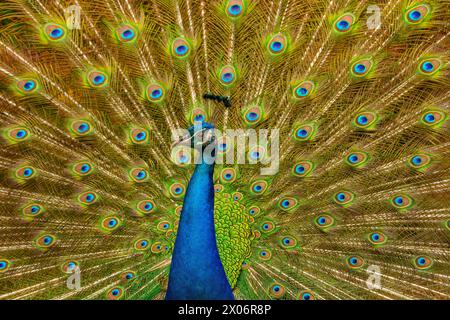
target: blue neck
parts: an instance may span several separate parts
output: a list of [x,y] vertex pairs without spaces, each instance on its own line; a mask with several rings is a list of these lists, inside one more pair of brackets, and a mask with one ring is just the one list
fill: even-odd
[[184,200],[172,258],[167,294],[165,299],[172,300],[234,300],[233,294],[220,259],[216,242],[214,222],[214,192],[213,177],[214,165],[202,163],[197,165],[189,183]]

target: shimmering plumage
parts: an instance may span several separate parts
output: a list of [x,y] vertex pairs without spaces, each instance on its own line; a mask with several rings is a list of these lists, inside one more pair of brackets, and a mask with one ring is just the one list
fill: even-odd
[[[0,2],[0,299],[164,299],[183,203],[193,171],[196,154],[182,146],[172,147],[172,129],[188,129],[195,121],[209,121],[218,129],[280,129],[279,170],[273,175],[260,175],[261,163],[275,151],[263,145],[245,149],[245,163],[217,163],[213,177],[215,237],[221,262],[235,299],[450,299],[448,266],[450,261],[449,134],[449,51],[448,1],[378,0],[380,24],[374,25],[370,1],[222,0],[126,0],[32,1],[8,0]],[[369,266],[379,267],[381,288],[372,288],[366,284]],[[217,154],[234,152],[233,137],[219,138]],[[65,281],[79,269],[81,278],[80,291],[69,288]],[[65,9],[76,3],[80,16]]]

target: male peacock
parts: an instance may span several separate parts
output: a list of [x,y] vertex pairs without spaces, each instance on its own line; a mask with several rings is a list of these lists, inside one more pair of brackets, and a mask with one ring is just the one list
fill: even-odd
[[[0,299],[165,299],[193,298],[248,299],[450,299],[450,223],[449,172],[450,137],[448,127],[449,79],[448,63],[449,53],[448,1],[426,0],[335,1],[257,0],[89,0],[8,0],[0,2],[0,122],[2,147],[0,153]],[[246,163],[212,165],[192,164],[199,155],[183,144],[174,146],[173,132],[200,122],[210,123],[223,132],[229,129],[279,130],[279,171],[272,175],[261,174],[262,162],[278,151],[262,145],[246,149]],[[231,138],[225,135],[214,141],[219,155],[235,152]],[[200,269],[217,277],[212,283],[197,281]],[[204,95],[227,97],[218,101],[203,99]],[[209,248],[201,258],[199,250]]]

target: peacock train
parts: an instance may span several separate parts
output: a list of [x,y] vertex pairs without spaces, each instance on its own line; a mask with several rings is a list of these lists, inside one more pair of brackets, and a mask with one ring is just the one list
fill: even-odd
[[450,186],[449,75],[450,31],[449,0],[307,0],[7,0],[0,2],[0,300],[42,299],[177,300],[189,299],[256,300],[450,299]]

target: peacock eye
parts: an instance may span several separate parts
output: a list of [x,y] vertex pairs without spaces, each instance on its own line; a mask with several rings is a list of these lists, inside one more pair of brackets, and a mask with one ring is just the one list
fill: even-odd
[[7,271],[10,267],[11,266],[11,262],[8,260],[4,259],[0,259],[0,273]]
[[336,203],[341,205],[346,206],[350,205],[353,201],[355,197],[354,194],[348,191],[342,191],[335,194],[333,199]]
[[362,257],[355,255],[356,256],[351,256],[346,259],[346,262],[349,268],[353,269],[357,269],[363,266],[364,262],[364,260]]
[[88,82],[91,87],[98,88],[106,86],[107,82],[108,82],[108,78],[107,74],[103,72],[98,70],[94,70],[94,71],[89,72],[87,76]]
[[387,241],[387,237],[381,232],[373,232],[368,235],[368,239],[371,244],[375,246],[378,246],[383,244]]
[[123,295],[124,293],[124,289],[121,287],[112,287],[107,293],[107,299],[112,300],[116,300],[120,299]]
[[266,261],[271,259],[272,255],[271,251],[267,249],[263,249],[259,251],[259,258],[262,260]]
[[124,25],[116,29],[116,33],[118,37],[119,41],[124,42],[133,42],[136,38],[137,32],[135,28],[129,25]]
[[37,90],[38,86],[38,82],[36,80],[32,79],[22,79],[24,80],[19,80],[17,83],[17,87],[22,94],[29,94]]
[[414,265],[417,269],[421,270],[425,270],[430,268],[431,267],[433,263],[432,259],[426,256],[419,256],[414,259]]
[[269,292],[271,296],[277,299],[281,298],[283,296],[285,292],[285,287],[278,283],[275,283],[269,288]]
[[322,231],[326,231],[329,228],[335,224],[335,219],[330,215],[323,213],[321,214],[315,218],[314,222],[318,228],[322,230]]
[[261,232],[266,233],[270,233],[275,230],[275,224],[271,221],[265,221],[261,224],[260,228]]
[[263,180],[255,180],[250,186],[250,192],[254,195],[260,195],[266,192],[268,185],[267,181]]
[[47,39],[53,42],[59,41],[64,39],[66,34],[66,31],[64,27],[60,25],[54,23],[50,23],[44,26],[44,32]]
[[298,241],[297,240],[297,239],[292,236],[285,236],[281,238],[281,246],[286,249],[291,249],[295,247],[296,247]]
[[310,96],[315,89],[315,84],[311,81],[303,81],[295,87],[294,86],[293,92],[294,90],[294,98],[299,99],[301,99]]
[[244,8],[244,4],[243,0],[229,0],[226,8],[226,12],[229,17],[234,19],[237,18],[242,15],[243,12],[245,7]]
[[347,13],[337,19],[336,20],[334,24],[334,30],[338,33],[343,33],[348,32],[352,28],[355,18],[352,14],[348,13]]
[[157,227],[156,225],[157,230],[165,232],[169,229],[171,228],[171,223],[169,221],[163,220],[164,221],[160,221],[157,225]]
[[308,290],[307,290],[300,292],[299,296],[299,300],[314,300],[315,298],[313,292]]
[[78,198],[78,202],[83,205],[90,205],[94,203],[98,200],[98,196],[95,192],[91,192],[87,191],[89,192],[84,192],[79,195]]
[[431,58],[432,59],[427,59],[420,62],[419,67],[419,71],[421,74],[428,75],[432,75],[436,73],[441,67],[442,65],[441,61],[437,59]]
[[172,53],[175,57],[180,58],[184,58],[188,56],[190,52],[190,46],[188,42],[185,39],[181,38],[176,38],[172,43]]
[[287,45],[287,38],[282,34],[278,34],[273,36],[270,40],[268,44],[268,48],[269,52],[273,55],[279,55],[286,51]]
[[107,217],[101,220],[100,225],[101,230],[105,232],[109,233],[119,228],[122,223],[122,222],[119,217],[115,216],[109,216],[111,217]]
[[290,211],[294,209],[298,205],[298,201],[296,198],[292,197],[284,197],[279,200],[278,205],[279,208],[284,211]]
[[225,66],[221,69],[219,76],[220,81],[223,85],[228,86],[232,84],[236,81],[236,72],[234,67],[229,65]]
[[38,248],[43,249],[47,249],[54,245],[56,241],[56,237],[50,234],[43,234],[35,239],[35,243]]
[[371,59],[362,59],[357,61],[352,65],[351,70],[352,75],[356,77],[365,77],[371,70],[373,66],[373,63]]
[[145,238],[140,238],[134,242],[134,248],[139,251],[143,251],[148,249],[149,247],[149,240]]
[[406,11],[405,15],[407,23],[414,25],[419,24],[424,21],[424,20],[428,15],[430,11],[430,7],[428,5],[424,4],[420,4],[420,5],[415,6]]

